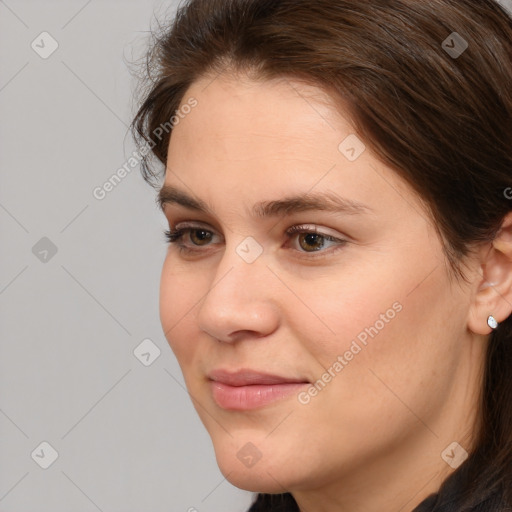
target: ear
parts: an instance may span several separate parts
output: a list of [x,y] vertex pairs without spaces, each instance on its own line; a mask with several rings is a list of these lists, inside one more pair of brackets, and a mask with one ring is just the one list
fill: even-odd
[[468,326],[473,332],[484,335],[490,333],[494,330],[487,323],[487,319],[490,314],[497,320],[498,324],[508,318],[512,312],[512,211],[505,216],[499,231],[490,246],[486,245],[480,253],[480,272],[481,276],[469,313]]

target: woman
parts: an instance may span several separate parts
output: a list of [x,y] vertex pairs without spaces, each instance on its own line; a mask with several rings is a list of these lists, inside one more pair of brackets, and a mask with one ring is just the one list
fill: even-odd
[[149,87],[131,127],[144,155],[143,177],[153,185],[151,152],[166,169],[158,200],[170,226],[160,292],[160,315],[165,335],[180,365],[195,407],[212,440],[220,470],[234,486],[258,493],[249,511],[498,511],[512,508],[512,21],[502,7],[492,0],[335,0],[190,0],[180,8],[171,27],[164,27],[148,55]]

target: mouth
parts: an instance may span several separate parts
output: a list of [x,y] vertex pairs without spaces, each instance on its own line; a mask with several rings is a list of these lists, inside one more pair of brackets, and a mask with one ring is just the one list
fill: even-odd
[[214,399],[219,407],[230,410],[247,410],[261,407],[282,399],[300,391],[304,387],[310,385],[310,382],[303,378],[288,377],[260,372],[248,369],[244,369],[233,372],[218,369],[213,371],[208,375],[210,388]]

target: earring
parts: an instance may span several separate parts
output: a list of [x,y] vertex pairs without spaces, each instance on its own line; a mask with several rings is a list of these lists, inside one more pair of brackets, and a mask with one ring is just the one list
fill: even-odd
[[490,314],[487,320],[487,324],[493,329],[495,329],[498,327],[498,323],[495,318],[491,315]]

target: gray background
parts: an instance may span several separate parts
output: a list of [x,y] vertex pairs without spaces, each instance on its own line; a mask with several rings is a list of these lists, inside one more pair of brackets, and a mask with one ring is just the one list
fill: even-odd
[[[101,201],[92,193],[125,164],[135,148],[127,129],[136,106],[133,101],[135,82],[122,59],[143,53],[153,18],[174,10],[176,2],[92,0],[52,1],[0,0],[0,167],[1,171],[0,210],[1,249],[0,254],[0,512],[224,511],[246,511],[253,495],[228,483],[217,468],[211,440],[198,417],[184,386],[181,372],[163,334],[158,313],[158,285],[166,246],[162,234],[167,222],[154,203],[155,191],[142,180],[138,165]],[[58,49],[44,59],[39,54],[51,50],[52,41],[41,33],[47,31],[58,44]],[[138,359],[133,352],[146,339],[143,352],[150,354]],[[59,455],[52,463],[52,448]]]

